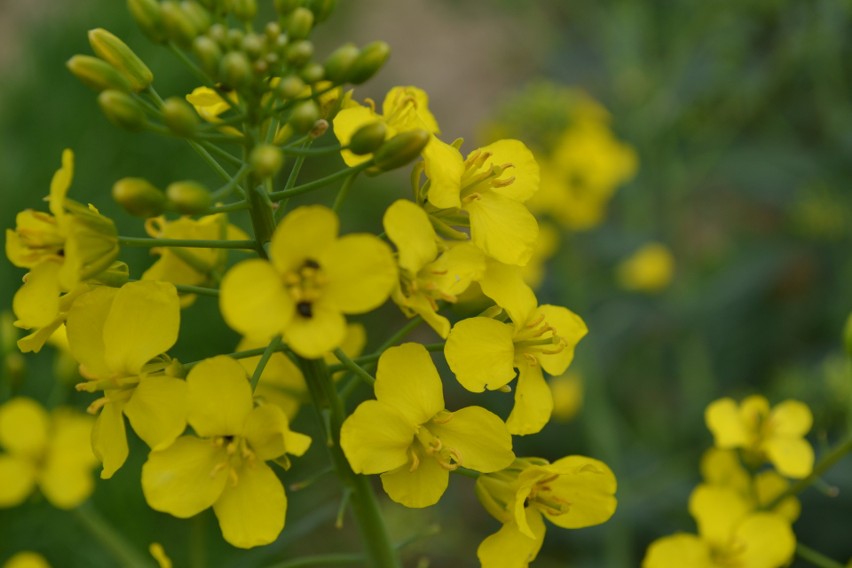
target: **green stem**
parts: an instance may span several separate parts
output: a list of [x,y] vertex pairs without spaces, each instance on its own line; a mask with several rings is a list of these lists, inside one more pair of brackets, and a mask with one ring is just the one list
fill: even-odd
[[186,285],[180,285],[176,284],[175,287],[178,292],[195,294],[213,297],[219,297],[219,290],[214,288],[209,288],[196,286]]
[[[235,359],[248,358],[258,356],[262,356],[268,348],[268,347],[264,347],[223,354],[226,356]],[[199,360],[181,364],[185,370],[190,369],[204,360]],[[287,349],[284,345],[280,344],[274,351],[278,352]]]
[[249,170],[249,166],[246,164],[242,164],[240,168],[231,180],[227,182],[224,186],[211,193],[211,200],[216,201],[228,197],[239,184],[243,177]]
[[375,384],[375,378],[346,355],[340,348],[334,350],[335,356],[340,360],[343,367],[349,370],[364,381],[366,383],[371,386]]
[[123,246],[132,247],[145,247],[149,248],[158,247],[206,248],[255,250],[256,246],[255,241],[247,240],[211,240],[177,239],[153,238],[140,237],[118,236],[118,243]]
[[359,172],[366,169],[372,165],[372,161],[351,168],[347,168],[325,177],[294,187],[270,193],[269,197],[272,201],[276,201],[305,193],[328,185],[340,179],[353,174],[353,172]]
[[256,388],[261,376],[272,354],[280,348],[282,341],[281,335],[279,334],[274,337],[264,350],[258,363],[252,375],[250,381],[253,392]]
[[316,156],[336,153],[342,149],[339,145],[325,146],[314,148],[304,148],[299,145],[290,145],[288,146],[280,146],[281,150],[286,154],[297,156]]
[[401,568],[398,556],[385,527],[373,489],[368,478],[353,472],[339,444],[341,427],[345,418],[343,403],[339,397],[323,360],[301,358],[300,362],[314,406],[321,419],[325,411],[330,417],[327,435],[330,443],[328,449],[338,476],[347,491],[351,493],[351,509],[356,518],[365,546],[368,565],[374,568]]
[[246,201],[240,201],[232,203],[218,206],[214,206],[207,210],[202,213],[204,215],[245,210],[250,208],[250,204]]
[[804,545],[799,542],[796,546],[796,553],[798,556],[816,566],[823,568],[846,568],[842,564],[826,556],[819,552]]
[[[201,143],[187,139],[187,143],[201,156],[203,160],[227,182],[231,181],[232,177],[210,153]],[[245,190],[239,184],[237,187],[241,192],[245,193]]]
[[184,54],[182,50],[173,43],[169,42],[167,45],[170,50],[196,77],[202,84],[212,88],[213,84],[209,76],[204,72],[190,59]]
[[342,553],[340,554],[329,554],[306,557],[283,562],[268,566],[267,568],[300,568],[318,566],[323,566],[332,567],[347,564],[359,564],[363,563],[365,559],[363,555],[357,554],[348,554]]
[[118,532],[104,519],[89,502],[71,511],[79,522],[79,523],[107,549],[112,553],[119,565],[139,567],[154,566],[154,562],[143,556]]
[[852,450],[852,436],[840,444],[823,457],[815,467],[810,475],[798,481],[778,496],[763,509],[767,510],[771,510],[786,498],[797,495],[812,484],[836,463]]
[[[360,366],[366,366],[376,362],[384,351],[391,346],[388,346],[371,354],[355,358],[351,360],[352,364],[363,372],[367,372]],[[334,373],[343,370],[350,370],[357,374],[355,370],[338,357],[341,362],[341,365],[333,365],[329,366],[329,372]],[[442,351],[446,345],[443,341],[438,343],[423,344],[424,348],[431,352]]]
[[223,149],[216,145],[206,141],[197,142],[201,147],[210,152],[216,154],[233,165],[245,167],[245,163],[238,157]]
[[[296,159],[287,179],[284,189],[287,190],[291,189],[295,186],[302,167],[306,159],[305,155],[299,155]],[[274,214],[275,218],[279,220],[283,217],[286,210],[286,206],[289,198],[285,198],[279,201],[277,209]],[[314,139],[306,136],[306,139],[300,143],[302,148],[306,148],[310,146]]]
[[356,170],[348,177],[345,180],[338,192],[333,203],[332,210],[339,213],[343,203],[347,197],[354,182],[360,172],[361,171]]

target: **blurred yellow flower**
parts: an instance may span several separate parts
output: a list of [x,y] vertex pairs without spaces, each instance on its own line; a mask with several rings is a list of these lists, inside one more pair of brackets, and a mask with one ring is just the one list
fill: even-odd
[[583,403],[583,382],[581,376],[576,372],[570,371],[560,376],[554,377],[549,380],[549,384],[553,400],[553,404],[552,419],[565,422],[572,420],[578,413],[582,407]]
[[629,257],[621,262],[616,269],[616,274],[619,285],[627,290],[650,293],[660,292],[669,286],[674,276],[675,262],[673,255],[665,245],[658,243],[648,243],[640,248]]
[[44,557],[37,553],[29,551],[23,551],[17,553],[6,561],[3,565],[3,568],[50,568],[50,565]]

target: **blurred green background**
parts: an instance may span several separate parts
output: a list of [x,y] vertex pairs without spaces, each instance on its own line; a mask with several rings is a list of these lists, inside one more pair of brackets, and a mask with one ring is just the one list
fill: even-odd
[[[774,404],[790,396],[807,402],[816,416],[810,439],[819,454],[852,432],[852,370],[840,344],[841,329],[852,305],[852,4],[849,0],[705,2],[445,0],[347,1],[314,36],[321,56],[344,41],[387,40],[395,51],[385,71],[355,94],[379,99],[392,84],[414,84],[428,91],[445,140],[464,136],[472,150],[485,122],[530,81],[544,80],[585,90],[612,112],[612,129],[638,153],[639,173],[614,196],[603,224],[584,232],[564,232],[539,293],[540,302],[563,304],[583,316],[590,329],[572,368],[584,377],[584,406],[573,422],[549,424],[540,436],[516,440],[516,453],[554,459],[579,452],[609,463],[619,480],[619,508],[612,520],[601,527],[570,532],[550,527],[536,567],[635,567],[649,542],[668,533],[696,530],[687,510],[688,494],[699,481],[698,459],[713,442],[704,425],[703,410],[714,398],[762,393]],[[109,187],[122,176],[143,176],[161,186],[178,179],[197,178],[215,187],[218,181],[181,140],[125,133],[111,126],[98,110],[94,95],[68,73],[63,64],[74,53],[89,53],[85,31],[102,25],[123,38],[150,64],[161,95],[182,95],[197,86],[165,49],[147,43],[119,1],[85,0],[71,6],[32,1],[0,3],[0,190],[2,226],[13,227],[17,210],[40,207],[63,148],[72,147],[78,159],[71,197],[94,203],[128,235],[142,236],[141,225],[109,201]],[[342,532],[333,528],[339,491],[330,475],[290,497],[287,526],[278,543],[243,554],[222,542],[211,510],[188,522],[148,510],[138,487],[144,447],[137,439],[127,465],[109,482],[99,483],[89,506],[143,553],[152,541],[161,542],[177,566],[263,566],[301,554],[358,549],[351,521]],[[456,479],[439,507],[412,512],[388,503],[387,514],[398,539],[409,537],[437,522],[443,531],[406,547],[407,567],[429,557],[431,567],[476,567],[475,546],[498,527],[476,502],[469,479]],[[113,567],[117,561],[89,532],[79,517],[34,498],[24,506],[0,512],[0,563],[19,549],[38,550],[55,566]],[[852,460],[849,456],[802,496],[803,512],[794,528],[800,541],[842,562],[852,558]],[[651,239],[670,247],[677,263],[672,284],[660,294],[642,294],[621,290],[613,274],[618,263]],[[214,302],[201,298],[187,313],[175,355],[185,361],[232,350],[238,338],[222,324]],[[359,181],[344,228],[380,232],[381,207],[409,193],[405,174]],[[26,377],[9,387],[52,406],[66,401],[84,408],[89,400],[53,383],[51,357],[27,357]],[[393,306],[367,319],[372,347],[405,321]],[[319,444],[283,478],[289,485],[326,466]],[[23,272],[6,262],[0,264],[0,297],[8,308]],[[122,251],[137,277],[151,260],[144,250]],[[482,400],[446,382],[454,407]],[[340,165],[337,160],[306,167],[304,180]],[[304,411],[295,426],[314,432],[313,414]],[[506,411],[506,398],[494,395],[490,401]],[[436,340],[423,329],[419,339]]]

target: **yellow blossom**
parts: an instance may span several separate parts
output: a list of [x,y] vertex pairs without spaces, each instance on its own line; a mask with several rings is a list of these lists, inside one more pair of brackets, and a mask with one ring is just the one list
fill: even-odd
[[660,292],[669,286],[674,275],[675,263],[673,255],[665,245],[658,243],[648,243],[639,249],[617,266],[616,273],[619,283],[624,289],[649,293]]
[[37,553],[29,551],[17,552],[3,564],[3,568],[50,568],[50,565],[44,557]]
[[277,538],[285,524],[287,501],[283,486],[266,461],[276,460],[286,468],[289,464],[288,454],[300,456],[308,449],[311,439],[307,436],[291,431],[287,417],[276,405],[253,406],[252,390],[243,366],[227,356],[217,356],[195,365],[186,378],[187,390],[186,402],[188,422],[198,436],[187,435],[179,438],[170,446],[152,451],[142,469],[142,488],[148,504],[156,510],[182,518],[191,517],[212,506],[226,541],[237,547],[248,548],[271,543]]
[[91,472],[98,462],[92,452],[90,440],[93,423],[92,418],[62,407],[49,414],[36,401],[18,396],[0,407],[0,445],[6,453],[0,454],[0,507],[11,507],[21,504],[37,486],[50,503],[58,508],[69,509],[76,507],[88,498],[94,488]]
[[408,507],[419,508],[436,504],[447,488],[450,470],[462,467],[482,472],[496,471],[509,465],[513,460],[511,437],[502,421],[492,413],[480,407],[472,406],[453,412],[445,409],[441,380],[427,351],[422,345],[409,343],[386,350],[379,359],[375,385],[376,400],[365,401],[342,423],[340,444],[354,472],[365,474],[381,474],[383,487],[391,499]]

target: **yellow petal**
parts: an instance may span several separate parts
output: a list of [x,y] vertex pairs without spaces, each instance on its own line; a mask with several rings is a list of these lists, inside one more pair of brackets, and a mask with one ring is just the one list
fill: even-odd
[[553,375],[562,375],[573,360],[575,347],[578,343],[588,332],[586,325],[579,316],[566,308],[559,306],[541,305],[535,313],[543,315],[548,326],[553,328],[553,334],[561,339],[562,350],[554,354],[540,353],[537,357],[544,370]]
[[52,214],[57,217],[62,216],[64,212],[63,203],[65,199],[73,178],[74,168],[74,155],[71,149],[64,149],[62,155],[62,165],[60,169],[56,171],[51,181],[49,200],[49,207]]
[[551,392],[544,378],[540,367],[523,361],[518,363],[519,374],[515,394],[514,406],[506,423],[510,433],[517,435],[527,435],[539,432],[549,420],[553,406],[553,400]]
[[283,530],[287,506],[287,499],[281,483],[271,469],[264,462],[257,462],[252,465],[245,465],[237,471],[238,481],[235,483],[229,482],[225,487],[220,498],[213,505],[224,539],[235,547],[248,548],[268,544],[274,541]]
[[340,346],[345,336],[346,330],[346,320],[337,308],[325,302],[317,302],[311,305],[311,317],[307,317],[297,314],[291,321],[284,334],[284,339],[297,354],[307,358],[315,359]]
[[210,507],[222,494],[229,479],[228,457],[225,448],[217,445],[212,440],[204,440],[191,436],[184,436],[179,438],[170,446],[164,450],[152,451],[142,469],[142,487],[147,503],[155,510],[168,513],[180,518],[188,518]]
[[[301,370],[285,355],[281,353],[273,353],[269,359],[262,373],[254,393],[254,397],[280,407],[291,421],[295,417],[302,402],[307,397],[307,388]],[[250,377],[260,360],[259,356],[239,359],[239,361]],[[237,346],[237,351],[265,347],[266,343],[245,339]]]
[[[252,410],[246,421],[243,434],[248,441],[257,458],[264,461],[275,459],[287,453],[302,455],[310,443],[310,438],[290,431],[287,417],[283,410],[273,405],[263,405]],[[294,447],[288,447],[288,441],[294,443]]]
[[323,292],[323,299],[345,313],[361,313],[369,311],[379,306],[386,300],[397,283],[397,268],[390,248],[382,241],[373,235],[359,234],[351,234],[343,237],[329,245],[318,260],[327,279]]
[[182,434],[186,426],[186,382],[172,377],[162,376],[150,376],[142,379],[124,408],[124,412],[137,435],[153,450],[164,449]]
[[526,265],[533,253],[538,233],[538,225],[536,219],[523,204],[491,191],[478,194],[475,198],[464,201],[463,208],[470,214],[471,240],[480,248],[496,260],[507,264],[521,266]]
[[483,408],[476,406],[471,406],[449,413],[438,421],[428,423],[427,427],[432,434],[441,440],[443,446],[458,451],[460,466],[484,473],[494,472],[508,467],[515,459],[512,449],[512,439],[504,423],[498,416]]
[[[353,134],[361,127],[381,119],[371,108],[360,106],[353,106],[342,110],[333,118],[333,129],[336,137],[342,146],[347,146],[350,142]],[[348,150],[342,150],[341,155],[347,166],[353,167],[370,159],[371,155],[357,155]]]
[[118,289],[104,286],[98,286],[77,298],[69,311],[66,323],[66,328],[70,352],[80,364],[84,376],[100,378],[111,378],[112,372],[105,361],[104,324]]
[[436,504],[444,493],[449,483],[449,472],[433,458],[424,453],[420,455],[418,467],[412,471],[411,466],[407,463],[391,471],[382,474],[381,479],[383,488],[390,498],[394,501],[410,508],[422,508]]
[[689,512],[697,522],[699,535],[713,547],[722,547],[726,546],[737,524],[748,515],[751,508],[743,498],[733,490],[728,488],[705,485],[699,485],[691,494],[689,502]]
[[125,462],[129,452],[122,409],[123,403],[113,402],[108,402],[103,407],[95,422],[92,432],[92,448],[96,457],[104,464],[100,475],[102,479],[109,479]]
[[230,327],[247,336],[257,339],[268,339],[285,329],[293,317],[295,306],[292,298],[282,284],[281,276],[269,262],[261,259],[252,259],[237,264],[226,273],[222,281],[220,292],[220,307],[223,317]]
[[13,310],[17,318],[16,326],[29,329],[44,327],[50,324],[59,316],[61,291],[57,278],[60,265],[55,262],[47,261],[39,264],[30,270],[23,285],[15,294],[13,300]]
[[428,202],[440,209],[455,208],[461,207],[460,195],[461,189],[461,179],[465,169],[464,160],[460,152],[454,147],[433,136],[423,151],[423,156],[425,168],[425,175],[431,180],[427,196]]
[[486,259],[484,253],[471,243],[464,242],[455,245],[446,251],[437,259],[426,267],[426,272],[430,273],[426,277],[421,273],[420,278],[432,285],[441,292],[453,296],[463,293],[473,281],[481,279],[485,273]]
[[270,260],[278,272],[282,274],[298,269],[308,258],[317,261],[327,247],[337,239],[339,228],[338,216],[329,208],[317,205],[299,207],[288,213],[277,227],[272,238],[269,250]]
[[569,456],[553,462],[547,469],[559,473],[559,477],[549,484],[553,495],[571,504],[569,508],[563,515],[552,515],[545,511],[545,516],[558,527],[574,529],[597,525],[606,522],[614,514],[617,503],[615,498],[616,478],[608,466],[601,461],[581,456]]
[[740,416],[739,408],[734,400],[730,398],[724,398],[715,401],[708,406],[705,412],[705,419],[708,429],[713,433],[715,446],[719,448],[726,449],[741,447],[748,445],[750,441],[750,435]]
[[[759,473],[754,476],[754,492],[756,496],[756,500],[759,507],[764,508],[778,497],[782,495],[790,486],[789,482],[775,471],[766,470]],[[769,511],[780,516],[788,522],[792,523],[797,520],[801,511],[801,505],[798,499],[794,496],[788,496],[782,500]]]
[[7,508],[16,506],[24,502],[32,492],[36,481],[36,472],[33,462],[6,454],[0,454],[0,507]]
[[536,557],[543,543],[545,534],[545,525],[540,514],[532,508],[527,508],[526,513],[527,522],[533,533],[534,539],[520,532],[514,523],[505,523],[498,532],[484,539],[477,549],[477,555],[483,568],[526,568]]
[[539,167],[531,151],[520,140],[503,139],[481,148],[481,152],[491,154],[491,164],[495,166],[507,166],[499,179],[507,179],[511,177],[514,181],[510,184],[500,187],[494,187],[494,191],[518,202],[525,202],[538,191],[540,182]]
[[493,390],[498,389],[509,383],[516,375],[514,367],[514,346],[512,340],[513,326],[486,317],[475,317],[460,321],[451,330],[448,336],[444,352],[448,365],[462,386],[471,392],[481,392],[485,389]]
[[398,250],[398,260],[400,267],[415,274],[428,263],[432,262],[438,256],[437,237],[425,211],[413,202],[405,200],[397,200],[386,211],[383,218],[383,225],[388,236]]
[[40,474],[38,483],[43,494],[52,505],[61,509],[72,509],[80,505],[90,496],[94,489],[94,482],[90,467],[69,467],[64,464],[56,462],[51,462],[44,467]]
[[482,292],[507,312],[512,321],[519,325],[524,325],[530,320],[538,302],[532,289],[524,282],[522,268],[505,264],[489,259],[486,264],[486,271],[480,282]]
[[372,399],[360,404],[341,426],[340,445],[352,468],[356,473],[373,474],[385,472],[396,468],[408,462],[408,449],[411,445],[417,428],[405,418],[394,408]]
[[0,446],[10,453],[40,459],[46,448],[50,423],[48,414],[36,401],[23,397],[15,397],[0,407]]
[[94,420],[89,416],[65,410],[56,410],[53,416],[53,435],[42,471],[40,473],[38,482],[42,492],[51,504],[59,508],[68,509],[74,508],[87,499],[94,489],[94,482],[91,471],[97,462],[92,450],[91,435]]
[[682,568],[686,567],[695,568],[712,568],[717,565],[711,560],[711,551],[707,544],[694,534],[679,533],[674,535],[658,539],[650,544],[642,563],[642,568]]
[[810,410],[807,405],[795,400],[786,400],[773,407],[770,413],[769,419],[772,435],[796,437],[802,437],[810,430],[813,423],[813,418]]
[[434,117],[428,108],[428,96],[426,92],[419,88],[411,86],[396,86],[389,90],[383,101],[382,108],[383,115],[390,125],[399,131],[406,131],[420,128],[434,134],[439,133],[438,125]]
[[242,433],[247,418],[252,409],[252,393],[250,384],[243,368],[237,361],[226,356],[217,356],[198,363],[190,371],[186,381],[187,421],[200,437],[220,436],[236,436]]
[[170,282],[139,281],[125,284],[116,294],[103,328],[106,364],[116,373],[137,374],[148,361],[171,348],[177,339],[180,322],[180,307],[176,289]]
[[795,536],[788,522],[776,515],[768,513],[756,513],[751,515],[736,528],[736,538],[741,547],[742,552],[738,556],[739,563],[746,568],[785,566],[792,560],[796,546]]
[[801,438],[793,437],[772,437],[763,444],[763,448],[766,452],[769,459],[780,473],[788,477],[800,479],[806,477],[812,472],[814,460],[814,451],[808,442]]
[[742,466],[735,450],[724,450],[712,447],[703,454],[700,464],[700,468],[702,476],[706,482],[712,485],[720,485],[729,487],[744,493],[748,492],[751,481],[750,476]]
[[380,357],[374,387],[376,398],[383,404],[394,408],[413,425],[424,424],[444,408],[443,390],[441,380],[429,354],[421,344],[407,343],[386,350]]

